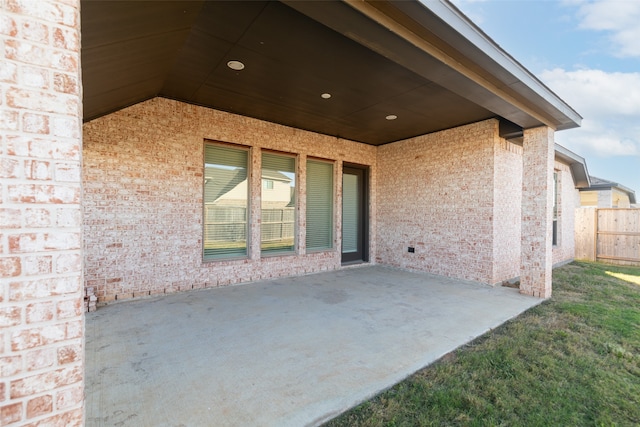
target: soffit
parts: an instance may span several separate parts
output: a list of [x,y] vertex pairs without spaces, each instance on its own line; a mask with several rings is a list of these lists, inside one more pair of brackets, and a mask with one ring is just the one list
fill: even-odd
[[[560,128],[559,121],[528,105],[527,95],[519,95],[513,89],[521,82],[504,68],[498,67],[460,38],[453,40],[457,47],[443,40],[457,33],[423,7],[418,15],[427,22],[407,21],[407,13],[391,2],[372,3],[387,8],[381,15],[405,24],[421,40],[427,40],[450,57],[471,73],[464,72],[436,55],[432,55],[352,4],[340,1],[283,3],[274,1],[129,1],[125,2],[82,0],[82,59],[85,120],[90,120],[156,96],[165,97],[347,139],[378,145],[494,117],[506,118],[520,128],[544,124]],[[240,60],[246,65],[243,71],[233,71],[226,65],[229,60]],[[479,74],[492,81],[489,85],[477,83]],[[510,93],[496,95],[491,88],[501,88]],[[387,115],[397,115],[396,121],[385,120]],[[331,99],[320,98],[322,93],[331,93]]]

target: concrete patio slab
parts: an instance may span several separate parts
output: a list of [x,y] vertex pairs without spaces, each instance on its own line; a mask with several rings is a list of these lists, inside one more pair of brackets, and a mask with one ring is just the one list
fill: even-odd
[[484,286],[440,277],[375,266],[366,266],[338,271],[179,294],[112,305],[86,315],[86,425],[91,426],[294,426],[317,425],[385,389],[458,347],[542,301],[509,288]]

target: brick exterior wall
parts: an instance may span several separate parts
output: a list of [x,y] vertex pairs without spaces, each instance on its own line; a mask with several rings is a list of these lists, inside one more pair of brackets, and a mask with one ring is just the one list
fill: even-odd
[[[494,187],[494,156],[499,142],[497,137],[498,125],[497,120],[489,120],[378,147],[378,205],[377,214],[378,234],[377,262],[397,267],[430,272],[442,275],[493,284]],[[415,253],[408,253],[408,247],[415,247]]]
[[[378,147],[347,141],[165,99],[154,99],[84,124],[84,210],[87,286],[96,293],[99,303],[200,288],[226,285],[340,268],[341,170],[343,161],[370,166],[370,258],[373,262],[491,284],[520,277],[523,192],[523,148],[498,137],[498,121],[490,120]],[[202,262],[202,160],[204,140],[222,141],[251,147],[250,256],[244,260]],[[293,153],[298,156],[298,247],[295,256],[260,257],[260,149]],[[305,166],[307,156],[335,160],[335,250],[308,254],[304,246]],[[554,249],[554,263],[573,258],[572,236],[564,236],[560,245]],[[568,166],[557,163],[564,183],[563,202],[575,195]],[[573,216],[563,211],[561,230],[572,230]],[[408,246],[415,247],[415,253],[407,253]]]
[[520,292],[543,298],[550,298],[552,289],[551,275],[552,267],[552,235],[553,201],[554,132],[550,128],[544,127],[524,130],[523,155],[522,225],[521,250],[521,271]]
[[0,426],[39,425],[76,426],[83,424],[83,379],[84,367],[83,332],[84,328],[82,272],[81,151],[80,17],[78,0],[50,0],[30,1],[8,0],[0,3],[0,35],[3,47],[0,68],[0,401]]
[[[246,282],[340,268],[341,211],[335,208],[336,232],[334,250],[307,254],[304,245],[304,226],[306,157],[334,160],[336,205],[341,207],[341,171],[343,162],[367,165],[371,169],[370,211],[374,213],[376,202],[376,151],[374,147],[183,103],[156,98],[84,124],[83,172],[86,267],[86,284],[95,291],[99,303],[157,294]],[[241,260],[202,262],[203,170],[203,151],[205,139],[251,146],[250,258]],[[298,154],[298,249],[296,255],[260,258],[260,148]],[[370,221],[370,255],[375,255],[375,216]]]
[[513,279],[520,276],[520,251],[522,199],[523,153],[522,147],[499,138],[496,145],[494,165],[494,204],[493,215],[494,221],[493,240],[494,266],[492,279],[490,283],[494,284]]
[[[490,120],[379,147],[378,152],[378,237],[377,262],[402,268],[423,271],[490,284],[496,284],[521,277],[521,254],[523,189],[523,148],[498,137],[498,121]],[[560,197],[561,209],[559,232],[561,239],[553,250],[554,264],[573,259],[574,247],[573,229],[577,192],[568,166],[556,161],[563,185]],[[414,247],[415,253],[409,253],[407,247]]]

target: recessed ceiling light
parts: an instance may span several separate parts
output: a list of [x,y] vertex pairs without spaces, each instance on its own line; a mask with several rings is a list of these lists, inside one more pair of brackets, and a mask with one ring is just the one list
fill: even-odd
[[395,120],[399,117],[396,115],[391,114],[393,115],[388,115],[384,118],[386,118],[386,120],[393,121],[391,120]]
[[329,99],[333,96],[329,93],[325,93],[321,94],[321,96],[323,99]]
[[231,69],[236,71],[240,71],[244,69],[246,67],[245,66],[242,62],[235,60],[231,60],[227,62],[227,66]]

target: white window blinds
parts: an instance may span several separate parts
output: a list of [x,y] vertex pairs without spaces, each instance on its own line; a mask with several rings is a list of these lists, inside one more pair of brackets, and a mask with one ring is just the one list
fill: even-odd
[[307,165],[306,200],[306,246],[308,251],[332,249],[333,245],[333,164],[328,162],[308,160]]

